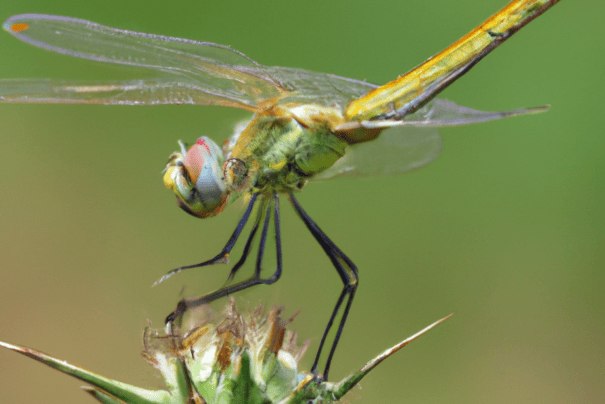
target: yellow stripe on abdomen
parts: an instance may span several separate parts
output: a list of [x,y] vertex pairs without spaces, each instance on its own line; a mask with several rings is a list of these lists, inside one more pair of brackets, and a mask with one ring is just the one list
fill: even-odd
[[356,120],[369,119],[378,115],[387,113],[400,108],[428,91],[441,80],[445,80],[447,75],[475,62],[477,58],[484,57],[480,54],[496,41],[501,42],[560,0],[515,0],[455,43],[406,74],[370,92],[364,96],[351,102],[346,109],[345,114],[348,120]]

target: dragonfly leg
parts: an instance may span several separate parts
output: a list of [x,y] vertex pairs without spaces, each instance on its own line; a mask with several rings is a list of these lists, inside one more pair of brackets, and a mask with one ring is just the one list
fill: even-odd
[[262,204],[258,209],[257,215],[255,220],[254,225],[249,235],[245,245],[244,250],[241,257],[236,263],[231,270],[227,280],[226,284],[233,279],[238,270],[242,267],[246,260],[250,252],[255,236],[263,217],[265,213],[265,208],[267,203],[266,199],[263,199]]
[[315,223],[302,208],[292,193],[290,193],[289,198],[297,213],[329,258],[340,276],[344,286],[329,320],[321,340],[317,354],[311,370],[312,373],[317,375],[318,364],[327,336],[346,297],[349,296],[345,307],[328,356],[322,377],[323,380],[327,380],[331,362],[347,319],[355,292],[358,285],[358,271],[355,265],[327,236]]
[[[166,323],[171,325],[175,322],[180,320],[182,316],[187,310],[213,301],[220,298],[259,284],[271,284],[277,281],[281,275],[282,271],[282,257],[280,227],[278,198],[277,194],[273,194],[273,200],[263,203],[260,208],[253,227],[247,240],[242,256],[235,265],[228,278],[231,279],[233,275],[243,264],[248,256],[254,239],[262,218],[264,217],[264,222],[258,249],[255,272],[253,276],[243,281],[230,285],[226,285],[211,293],[197,298],[186,298],[181,300],[178,304],[176,309],[166,319]],[[275,227],[275,236],[277,267],[273,275],[265,279],[261,278],[262,263],[271,216],[272,208]]]
[[238,223],[234,232],[220,253],[211,259],[197,264],[183,266],[172,270],[155,282],[152,286],[155,286],[172,276],[186,269],[188,269],[206,266],[218,263],[227,263],[231,251],[248,221],[257,199],[258,194],[253,194],[248,206],[244,214]]

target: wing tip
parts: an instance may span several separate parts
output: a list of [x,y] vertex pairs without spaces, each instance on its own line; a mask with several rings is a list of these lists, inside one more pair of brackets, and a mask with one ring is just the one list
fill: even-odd
[[18,34],[30,28],[31,26],[31,22],[35,22],[37,20],[52,20],[75,21],[79,20],[68,17],[56,16],[57,15],[39,14],[30,13],[28,14],[22,14],[14,15],[10,17],[3,23],[2,28],[6,31],[13,35]]
[[503,112],[503,117],[515,116],[524,115],[532,115],[541,113],[546,112],[550,109],[551,105],[547,104],[542,106],[523,108],[514,110],[506,111]]
[[532,108],[534,109],[536,113],[539,113],[548,111],[551,107],[551,105],[549,104],[547,104],[543,106],[536,107]]
[[8,22],[3,25],[3,29],[10,33],[11,34],[16,34],[26,30],[30,27],[30,25],[26,23],[8,23]]
[[6,31],[11,34],[15,34],[25,30],[29,28],[29,24],[28,24],[23,21],[28,14],[21,14],[19,15],[15,15],[10,17],[3,23],[2,28]]

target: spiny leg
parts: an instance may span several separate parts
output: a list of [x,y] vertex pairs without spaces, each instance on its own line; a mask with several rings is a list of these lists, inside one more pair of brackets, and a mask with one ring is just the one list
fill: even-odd
[[254,225],[246,241],[242,255],[236,263],[231,270],[226,283],[227,283],[233,279],[237,272],[244,264],[250,252],[255,236],[263,217],[265,214],[265,208],[268,203],[267,199],[263,198],[261,206],[259,206]]
[[[261,253],[261,248],[259,245],[259,253],[257,257],[257,263],[255,272],[255,276],[259,279],[260,283],[269,285],[277,281],[281,277],[282,271],[282,259],[281,236],[280,226],[279,205],[279,197],[277,193],[273,193],[273,206],[274,234],[276,249],[276,269],[271,277],[264,279],[259,278],[262,267],[262,256],[264,252],[264,245],[269,222],[270,221],[266,220],[261,241],[262,249]],[[267,217],[269,216],[270,212],[268,208],[267,213]]]
[[292,193],[290,193],[289,198],[297,213],[329,258],[340,276],[344,286],[323,334],[317,354],[311,370],[312,374],[317,374],[317,370],[318,364],[325,341],[343,302],[348,294],[348,300],[346,304],[331,348],[326,363],[322,377],[324,381],[327,380],[331,362],[348,316],[353,298],[358,284],[358,273],[357,268],[353,262],[337,247],[315,223],[302,208]]
[[226,263],[228,259],[230,252],[236,243],[244,228],[248,221],[257,199],[258,194],[253,194],[246,210],[244,214],[238,223],[234,232],[220,253],[211,259],[200,263],[180,267],[172,270],[162,277],[151,286],[155,286],[172,276],[186,269],[201,267],[211,265],[217,263]]
[[[166,323],[171,326],[175,321],[180,320],[182,316],[187,310],[242,290],[258,284],[271,284],[277,281],[281,275],[282,271],[282,261],[281,240],[279,214],[279,200],[277,194],[272,194],[273,201],[266,202],[261,205],[260,212],[255,221],[255,224],[248,238],[244,252],[239,260],[234,267],[235,271],[245,262],[260,222],[263,216],[265,218],[257,255],[257,261],[254,275],[248,279],[231,285],[224,286],[213,292],[198,298],[189,298],[183,299],[179,302],[175,311],[166,318]],[[272,208],[275,227],[275,237],[277,268],[271,277],[262,280],[260,275],[262,267],[262,263]],[[230,278],[234,272],[232,269]]]

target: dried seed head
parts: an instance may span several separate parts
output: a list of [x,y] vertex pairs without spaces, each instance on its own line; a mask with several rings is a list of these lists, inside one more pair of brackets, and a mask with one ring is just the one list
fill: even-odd
[[240,383],[245,383],[247,394],[254,394],[261,398],[261,402],[277,402],[282,400],[297,387],[299,383],[306,375],[298,373],[298,364],[309,344],[309,340],[301,346],[297,346],[297,333],[288,331],[284,328],[292,321],[281,319],[282,308],[273,307],[265,316],[261,305],[250,314],[239,314],[234,301],[233,297],[220,317],[215,315],[208,306],[200,307],[201,313],[195,313],[198,324],[184,335],[159,336],[151,331],[146,332],[143,357],[165,374],[163,367],[172,360],[178,360],[184,367],[191,383],[192,398],[197,393],[207,402],[214,402],[217,397],[230,396],[236,397]]

